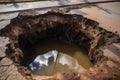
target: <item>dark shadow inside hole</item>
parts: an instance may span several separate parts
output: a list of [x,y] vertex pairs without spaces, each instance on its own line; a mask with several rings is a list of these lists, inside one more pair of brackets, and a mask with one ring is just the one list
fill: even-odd
[[91,41],[84,33],[80,32],[76,32],[75,28],[73,28],[75,27],[68,24],[57,24],[59,25],[52,27],[54,28],[47,28],[47,29],[40,32],[39,33],[36,29],[36,32],[30,33],[26,33],[19,36],[19,44],[21,51],[22,49],[23,54],[23,58],[21,62],[21,65],[28,67],[28,65],[39,55],[34,54],[35,52],[34,53],[36,45],[43,41],[48,40],[48,41],[50,40],[54,42],[54,41],[57,42],[55,41],[60,41],[64,42],[68,44],[73,44],[81,48],[81,47],[85,49],[88,54],[90,46],[90,41]]

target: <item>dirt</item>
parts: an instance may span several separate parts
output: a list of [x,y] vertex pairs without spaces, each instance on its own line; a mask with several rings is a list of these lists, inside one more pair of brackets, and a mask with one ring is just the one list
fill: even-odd
[[[4,28],[0,30],[0,36],[8,37],[10,42],[11,43],[7,44],[6,55],[9,59],[11,59],[15,66],[18,70],[18,72],[28,80],[76,80],[119,80],[120,78],[120,62],[110,58],[110,57],[105,56],[103,55],[107,53],[102,52],[105,48],[113,43],[120,43],[120,35],[116,33],[113,33],[104,29],[100,27],[99,28],[99,23],[93,20],[91,20],[87,18],[80,15],[63,14],[59,13],[51,12],[50,12],[43,14],[34,16],[20,15],[17,17],[11,20],[10,24],[8,25]],[[84,47],[88,52],[88,56],[91,61],[94,65],[94,67],[92,67],[88,70],[81,70],[77,72],[72,72],[74,71],[69,72],[57,73],[56,75],[50,76],[38,76],[31,74],[29,70],[28,69],[26,64],[29,64],[30,61],[26,62],[24,62],[26,56],[30,56],[32,54],[28,54],[30,51],[30,46],[34,46],[38,41],[46,38],[50,38],[63,40],[67,42],[76,44],[76,45]],[[1,59],[0,61],[1,63]]]

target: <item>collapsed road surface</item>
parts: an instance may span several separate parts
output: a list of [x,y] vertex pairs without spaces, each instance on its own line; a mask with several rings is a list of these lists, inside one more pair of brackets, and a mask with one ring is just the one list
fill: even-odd
[[[115,46],[120,43],[120,35],[116,33],[111,32],[99,27],[99,23],[90,19],[84,17],[80,15],[70,14],[64,14],[53,12],[49,12],[44,14],[33,16],[25,15],[27,16],[21,15],[20,15],[13,19],[11,21],[6,27],[0,30],[0,36],[5,38],[3,40],[9,40],[5,49],[5,53],[1,53],[5,55],[1,57],[0,70],[4,70],[0,73],[5,72],[6,69],[3,67],[6,67],[6,60],[4,59],[13,60],[8,64],[7,68],[12,65],[17,73],[17,74],[11,76],[11,72],[9,75],[4,75],[8,73],[3,73],[1,76],[0,74],[1,80],[4,80],[13,76],[19,75],[23,78],[22,80],[26,79],[29,80],[42,80],[40,79],[52,80],[56,79],[61,80],[110,80],[119,80],[120,78],[120,65],[119,52],[115,54],[119,55],[118,56],[114,58],[110,57],[110,56],[115,53],[110,54],[106,52],[105,51],[106,48],[111,48],[111,46],[117,47]],[[59,39],[69,43],[73,43],[79,46],[81,46],[85,48],[88,52],[88,56],[90,60],[94,65],[93,67],[89,68],[89,70],[82,70],[66,72],[58,73],[52,76],[41,76],[33,75],[29,70],[27,65],[25,65],[31,62],[32,61],[26,61],[26,57],[33,55],[30,50],[30,46],[36,45],[36,43],[42,39],[46,39],[45,38]],[[16,79],[11,79],[14,80]]]

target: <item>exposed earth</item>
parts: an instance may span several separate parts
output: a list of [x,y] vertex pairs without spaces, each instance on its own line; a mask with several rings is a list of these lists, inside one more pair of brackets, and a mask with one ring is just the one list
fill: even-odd
[[[1,80],[3,80],[8,77],[10,79],[9,75],[12,77],[13,78],[10,72],[14,73],[13,72],[14,69],[15,70],[15,74],[13,75],[19,75],[18,80],[25,80],[23,79],[32,80],[59,80],[119,80],[120,78],[120,60],[118,59],[113,58],[109,57],[111,54],[105,52],[106,48],[112,46],[110,45],[115,45],[119,43],[120,41],[120,35],[116,33],[113,33],[104,29],[99,27],[99,23],[95,21],[85,18],[84,17],[80,15],[76,15],[64,14],[52,12],[48,12],[48,13],[40,15],[34,16],[19,15],[19,16],[11,20],[11,23],[4,28],[0,30],[0,35],[3,37],[9,37],[9,42],[11,43],[7,44],[7,49],[5,50],[6,54],[4,54],[1,58],[1,69],[4,72],[6,66],[8,72],[10,67],[11,70],[10,71],[8,76],[7,74],[6,77],[1,75]],[[25,65],[23,65],[24,59],[26,56],[30,56],[30,54],[26,54],[23,52],[28,50],[28,46],[34,45],[37,41],[43,38],[47,38],[49,37],[56,38],[60,39],[77,44],[84,47],[88,50],[88,57],[94,64],[95,65],[88,70],[80,70],[77,72],[72,71],[68,72],[58,73],[52,76],[40,76],[32,75]],[[2,73],[4,75],[7,73]]]
[[[112,18],[111,15],[114,16],[114,13],[109,14],[110,11],[106,11],[108,10],[102,8],[103,11],[108,13],[103,15],[105,18],[103,21],[100,15],[103,13],[95,13],[93,12],[95,11],[97,12],[97,9],[93,7],[93,8],[87,7],[89,8],[83,8],[80,10],[87,13],[90,15],[83,16],[79,14],[71,14],[72,11],[66,14],[65,15],[64,11],[52,11],[42,14],[40,14],[34,15],[32,11],[24,11],[19,13],[18,16],[10,20],[10,23],[6,23],[9,25],[1,27],[2,25],[1,23],[0,30],[0,80],[120,80],[120,27],[119,19],[118,15],[116,20],[113,16]],[[87,50],[89,59],[93,64],[94,66],[90,68],[88,69],[90,70],[82,69],[75,71],[64,72],[59,72],[52,76],[43,76],[33,75],[29,70],[26,64],[28,64],[32,61],[28,61],[27,62],[26,57],[35,54],[27,54],[31,51],[29,46],[37,45],[35,44],[40,40],[45,38],[49,38],[58,39],[65,41],[69,43],[73,43],[76,45],[84,47]],[[105,6],[106,8],[110,5],[106,5],[102,4],[104,5],[94,5],[100,9]],[[111,5],[115,6],[111,2],[110,6]],[[94,18],[98,15],[97,19]],[[73,12],[76,11],[77,10],[73,10]],[[120,2],[116,3],[118,5],[119,3]],[[111,24],[108,26],[106,25]],[[111,10],[112,12],[112,7]]]

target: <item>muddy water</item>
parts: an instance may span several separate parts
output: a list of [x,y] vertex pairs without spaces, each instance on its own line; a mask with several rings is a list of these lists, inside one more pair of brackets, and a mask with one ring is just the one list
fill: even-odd
[[54,41],[49,40],[49,41],[43,40],[45,41],[42,41],[38,44],[37,45],[35,49],[35,53],[33,54],[37,55],[37,56],[32,63],[29,64],[29,67],[32,73],[38,75],[52,75],[58,72],[69,71],[73,70],[76,71],[80,69],[88,69],[93,66],[91,62],[89,60],[87,55],[87,51],[84,50],[84,49],[73,44],[65,43],[65,42],[56,40]]

